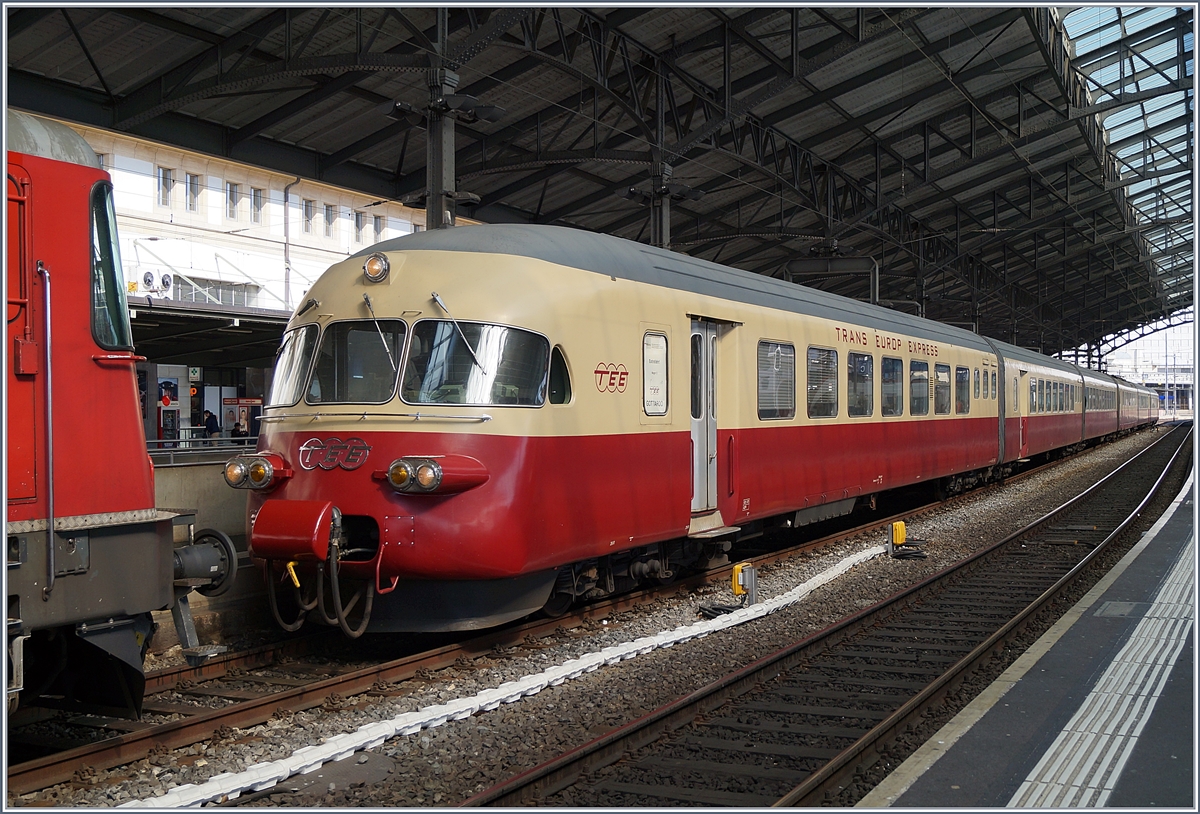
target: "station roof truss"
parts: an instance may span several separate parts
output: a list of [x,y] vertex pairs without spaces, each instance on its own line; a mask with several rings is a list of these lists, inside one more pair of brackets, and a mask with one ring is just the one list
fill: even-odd
[[[614,8],[449,8],[442,39],[435,7],[8,7],[8,104],[398,200],[419,200],[425,190],[431,64],[453,69],[459,96],[503,111],[499,118],[459,111],[453,147],[460,212],[482,220],[554,223],[649,241],[655,195],[670,198],[670,248],[763,274],[787,278],[786,262],[817,250],[872,257],[879,262],[882,303],[1050,353],[1090,345],[1192,306],[1194,105],[1193,10],[1190,6],[1121,8],[645,7]],[[795,278],[797,282],[860,299],[867,299],[870,282],[862,273]],[[395,101],[411,114],[388,118]]]

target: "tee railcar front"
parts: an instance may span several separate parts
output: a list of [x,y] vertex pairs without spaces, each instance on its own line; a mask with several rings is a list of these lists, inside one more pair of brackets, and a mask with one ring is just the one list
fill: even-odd
[[349,632],[478,628],[652,578],[669,579],[677,568],[720,560],[734,535],[749,536],[772,524],[797,525],[845,513],[858,501],[883,490],[933,480],[951,492],[1007,473],[1018,459],[1084,441],[1080,369],[958,329],[620,239],[552,227],[505,225],[427,232],[384,243],[332,267],[309,291],[285,333],[257,454],[230,460],[225,476],[231,485],[252,490],[247,528],[255,556],[268,562],[268,582],[281,624],[294,627],[310,609]]
[[155,509],[153,472],[146,450],[120,256],[110,179],[87,143],[66,125],[10,110],[7,114],[8,235],[7,280],[8,357],[7,362],[7,696],[10,709],[30,698],[53,695],[57,701],[137,717],[141,709],[143,657],[152,631],[151,611],[172,607],[175,576],[173,514]]

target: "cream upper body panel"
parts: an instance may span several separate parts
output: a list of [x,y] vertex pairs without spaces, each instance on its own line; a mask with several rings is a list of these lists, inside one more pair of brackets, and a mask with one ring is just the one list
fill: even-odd
[[[415,432],[471,432],[498,435],[595,435],[689,429],[689,336],[692,317],[712,319],[720,325],[716,361],[718,424],[723,427],[743,428],[842,421],[914,420],[908,415],[884,418],[880,416],[880,360],[886,356],[904,361],[904,394],[907,403],[909,361],[928,361],[932,402],[936,365],[974,370],[996,368],[995,354],[873,327],[868,319],[828,319],[612,276],[523,256],[475,252],[387,250],[391,270],[386,280],[375,284],[365,278],[361,255],[330,267],[305,297],[319,303],[293,319],[288,328],[371,318],[364,293],[379,320],[402,319],[411,330],[421,320],[450,318],[433,297],[435,291],[458,322],[484,322],[534,331],[562,351],[569,370],[572,396],[568,405],[544,403],[540,407],[407,403],[397,394],[386,404],[310,404],[303,400],[293,406],[268,408],[268,422],[279,428],[282,421],[320,424],[323,431],[400,430]],[[795,350],[796,409],[794,418],[759,421],[757,402],[758,343],[761,339],[790,344]],[[806,351],[810,346],[834,350],[838,360],[838,415],[810,420],[807,414],[804,383]],[[643,340],[647,332],[667,337],[668,395],[666,416],[648,416],[643,404]],[[871,416],[848,418],[845,403],[847,358],[849,353],[870,354],[874,360],[874,410]],[[970,416],[996,416],[997,399],[975,397],[972,389]],[[956,418],[955,414],[935,415],[933,409],[919,420]],[[852,303],[844,313],[853,318]]]

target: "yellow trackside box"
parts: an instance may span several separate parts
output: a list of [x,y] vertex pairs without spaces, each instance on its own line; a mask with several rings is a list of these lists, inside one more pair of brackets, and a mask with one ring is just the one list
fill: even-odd
[[906,540],[906,524],[902,521],[897,521],[892,523],[890,527],[891,533],[891,537],[890,541],[893,545],[898,546],[904,545]]

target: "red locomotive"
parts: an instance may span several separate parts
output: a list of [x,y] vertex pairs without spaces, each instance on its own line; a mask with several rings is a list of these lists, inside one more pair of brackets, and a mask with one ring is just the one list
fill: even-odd
[[152,631],[151,611],[176,607],[175,579],[207,582],[213,594],[229,586],[237,554],[227,540],[175,549],[174,526],[187,519],[155,508],[154,481],[142,425],[133,349],[110,179],[86,141],[64,124],[8,110],[8,158],[7,357],[7,559],[8,701],[10,709],[29,698],[135,716],[140,715],[143,659]]
[[314,285],[283,338],[257,453],[229,460],[225,480],[251,492],[248,528],[253,554],[268,563],[268,584],[279,623],[294,629],[312,609],[347,632],[475,629],[593,597],[722,560],[730,542],[775,525],[794,526],[842,514],[876,492],[928,481],[950,492],[1007,474],[1018,460],[1154,421],[1152,392],[959,329],[613,237],[545,226],[501,225],[426,232],[383,243],[332,267]]

